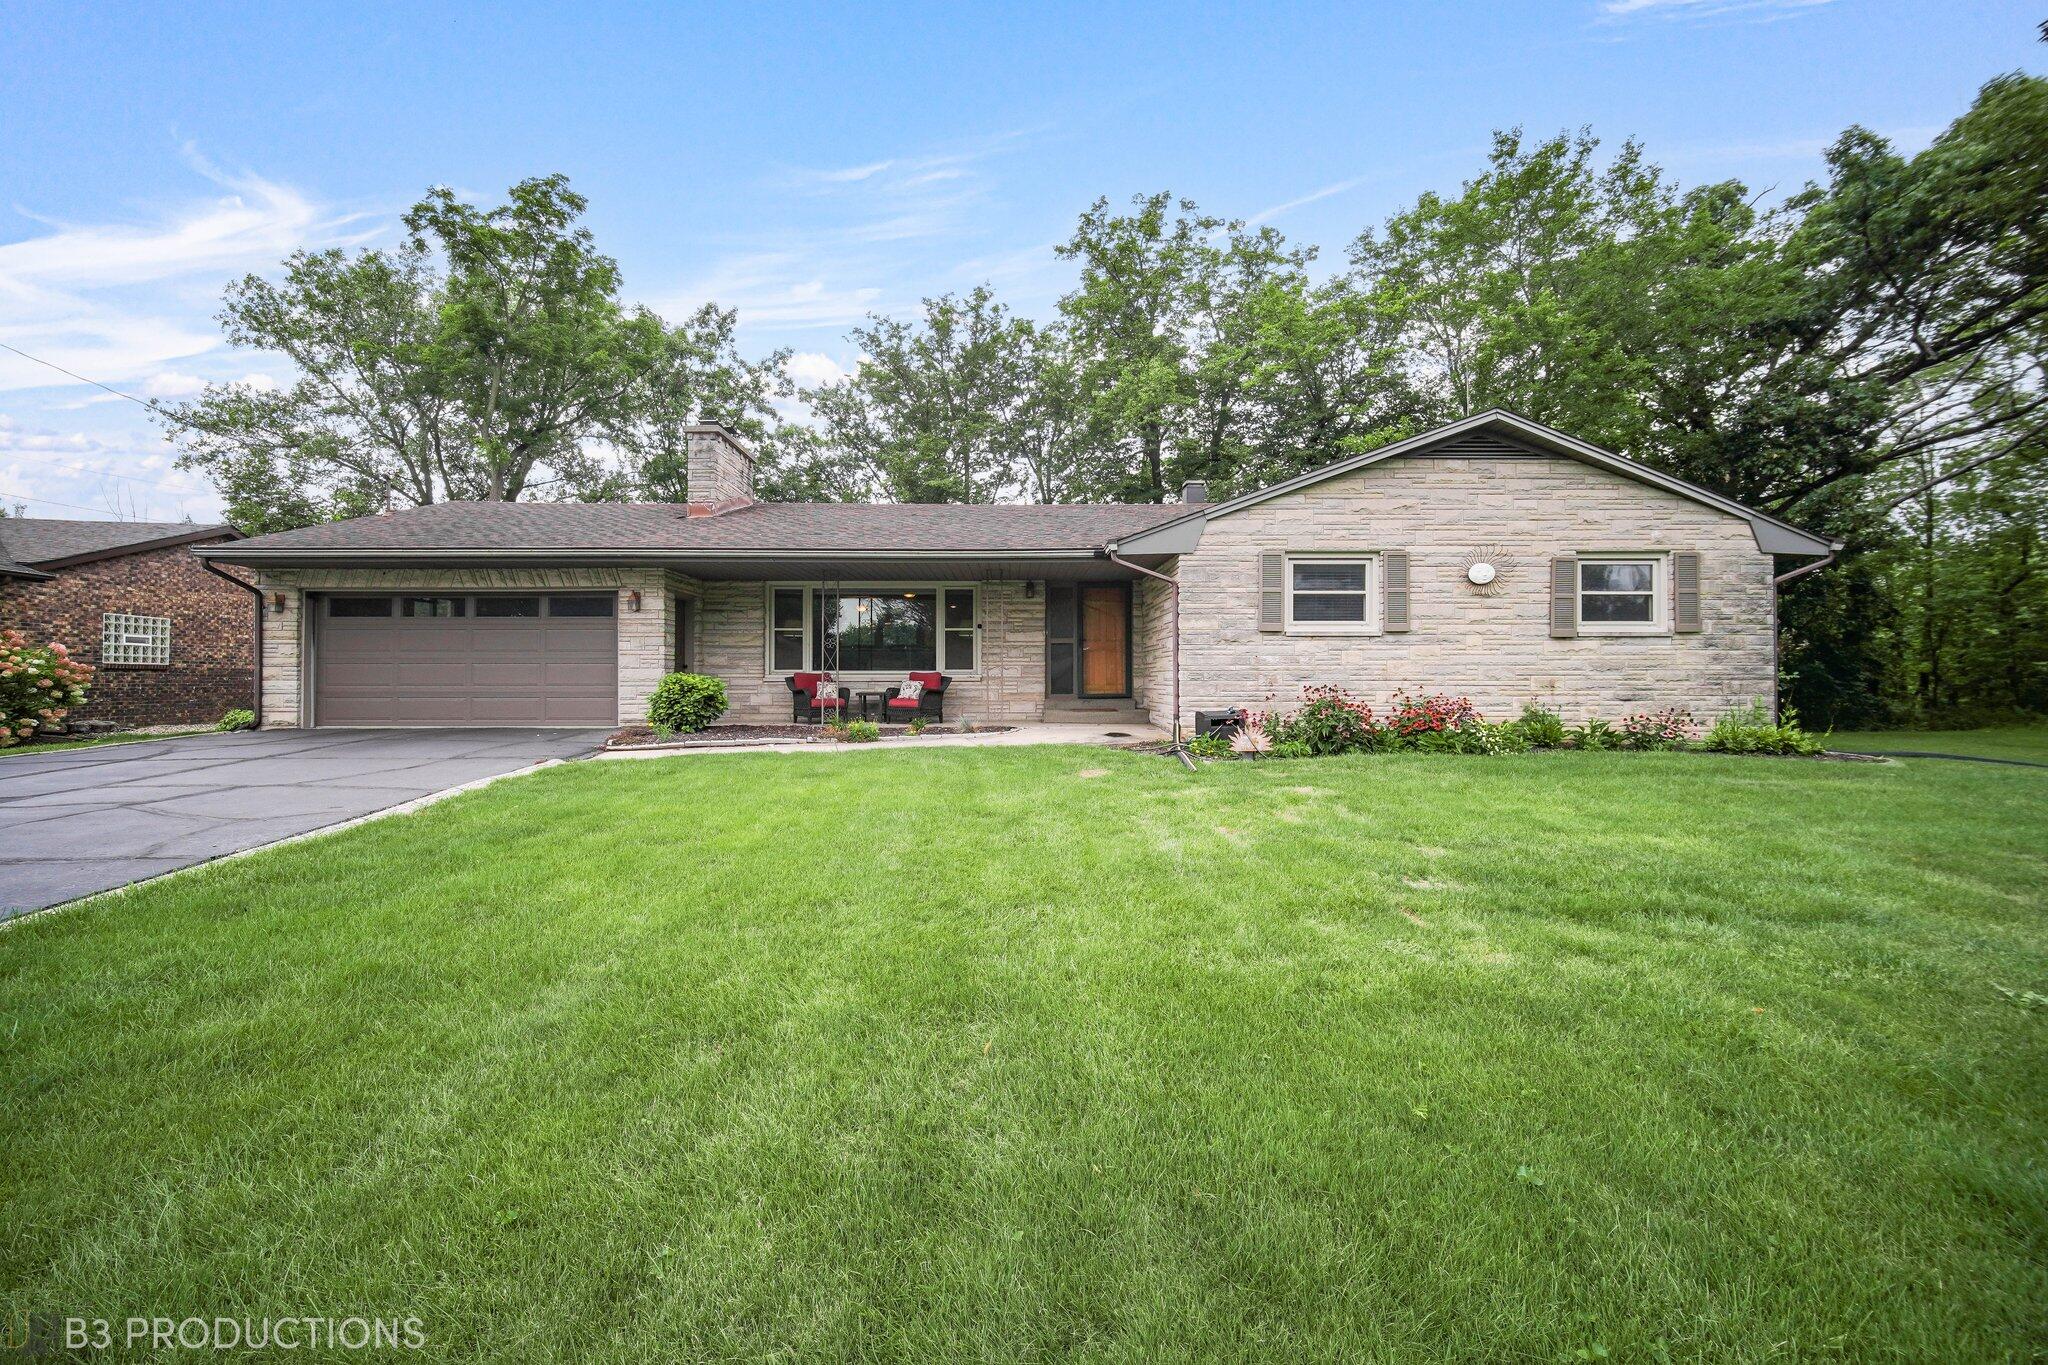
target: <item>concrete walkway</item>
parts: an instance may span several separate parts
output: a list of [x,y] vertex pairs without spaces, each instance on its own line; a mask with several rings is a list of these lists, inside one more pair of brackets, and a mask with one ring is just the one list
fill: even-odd
[[602,759],[645,759],[744,753],[811,754],[844,754],[972,747],[1004,747],[1053,744],[1114,745],[1164,741],[1170,737],[1157,727],[1136,724],[1102,725],[1059,723],[1028,723],[1003,731],[973,734],[891,738],[867,743],[823,742],[773,742],[660,749],[609,750],[596,755]]
[[603,743],[609,731],[585,729],[435,729],[431,730],[285,730],[205,735],[52,752],[0,755],[0,920],[344,822],[459,786],[555,760],[586,755]]

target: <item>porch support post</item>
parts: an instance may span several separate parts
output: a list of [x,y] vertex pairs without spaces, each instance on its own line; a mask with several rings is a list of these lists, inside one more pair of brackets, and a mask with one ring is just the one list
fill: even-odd
[[1177,579],[1133,563],[1120,557],[1116,545],[1112,544],[1103,552],[1110,562],[1166,584],[1169,591],[1171,676],[1172,736],[1176,750],[1181,749],[1182,739],[1179,594]]

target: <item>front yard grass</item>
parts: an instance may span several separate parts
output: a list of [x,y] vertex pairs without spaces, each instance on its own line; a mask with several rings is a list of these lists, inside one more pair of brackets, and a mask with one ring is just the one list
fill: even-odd
[[2023,768],[1591,753],[1496,759],[1381,757],[1213,765],[1192,776],[1161,757],[1050,747],[576,764],[0,931],[5,1161],[0,1293],[11,1306],[93,1315],[418,1315],[434,1358],[550,1359],[1575,1359],[1998,1359],[2038,1351],[2047,1292],[2048,775]]

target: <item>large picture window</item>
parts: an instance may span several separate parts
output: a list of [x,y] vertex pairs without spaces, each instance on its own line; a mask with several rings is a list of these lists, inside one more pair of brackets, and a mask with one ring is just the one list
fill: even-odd
[[978,664],[978,594],[973,586],[847,586],[831,592],[809,587],[779,586],[769,589],[767,656],[770,674],[817,670],[825,666],[827,627],[837,630],[837,671],[843,675],[869,674],[894,679],[914,670],[972,674]]
[[1579,564],[1579,629],[1581,634],[1647,634],[1665,630],[1662,556],[1581,555]]
[[838,664],[840,671],[901,674],[911,670],[937,670],[937,594],[936,590],[906,589],[890,591],[852,592],[821,598],[813,620],[813,658],[821,663],[825,660],[824,633],[829,624],[836,624],[838,640]]
[[1373,556],[1314,556],[1289,557],[1287,587],[1287,629],[1292,633],[1369,633],[1379,628],[1373,590],[1376,565]]

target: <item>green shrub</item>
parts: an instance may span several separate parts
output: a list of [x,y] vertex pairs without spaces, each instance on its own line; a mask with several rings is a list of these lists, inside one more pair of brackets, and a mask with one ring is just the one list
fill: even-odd
[[1566,735],[1566,747],[1586,751],[1601,751],[1617,747],[1619,737],[1611,725],[1602,720],[1591,719],[1584,726],[1569,730]]
[[907,733],[913,736],[921,735],[929,726],[929,721],[927,717],[920,715],[915,717],[908,723]]
[[1281,744],[1301,744],[1309,754],[1319,756],[1364,750],[1373,747],[1376,731],[1371,708],[1333,687],[1309,689],[1305,703],[1293,713],[1274,717],[1266,721],[1266,728],[1277,749]]
[[1810,755],[1823,751],[1823,739],[1805,732],[1797,723],[1796,713],[1789,706],[1776,721],[1760,700],[1747,707],[1733,710],[1721,716],[1700,742],[1700,747],[1713,752],[1736,754]]
[[215,729],[223,732],[249,730],[256,726],[256,717],[250,709],[238,708],[226,711],[216,724]]
[[1560,748],[1566,745],[1568,732],[1560,717],[1533,704],[1528,704],[1514,724],[1530,746],[1540,748]]
[[1314,756],[1314,752],[1305,742],[1289,739],[1274,739],[1269,751],[1269,758],[1305,758]]
[[1482,722],[1463,728],[1472,747],[1466,751],[1490,755],[1506,755],[1527,753],[1532,747],[1532,741],[1520,722],[1488,723]]
[[728,700],[725,684],[717,678],[687,673],[672,673],[663,677],[654,692],[648,706],[648,722],[658,731],[664,734],[697,732],[703,730],[727,710]]
[[881,738],[881,728],[878,723],[866,720],[852,720],[843,726],[843,737],[847,742],[856,743],[873,742]]
[[1196,757],[1211,759],[1223,759],[1232,757],[1234,753],[1230,738],[1226,735],[1214,733],[1207,733],[1192,737],[1187,743],[1187,750]]
[[1514,722],[1494,724],[1476,718],[1450,728],[1421,731],[1409,737],[1407,742],[1418,752],[1432,754],[1501,755],[1527,752],[1530,746],[1526,737]]

